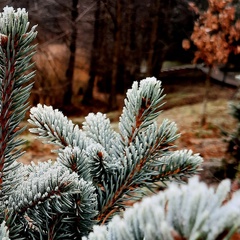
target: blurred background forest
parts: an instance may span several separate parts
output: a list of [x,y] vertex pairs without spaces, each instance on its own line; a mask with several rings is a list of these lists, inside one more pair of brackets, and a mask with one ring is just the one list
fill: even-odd
[[[34,58],[36,71],[35,83],[32,96],[32,104],[43,103],[50,104],[57,108],[63,108],[72,104],[93,104],[94,88],[105,94],[103,98],[107,103],[109,109],[117,109],[117,94],[124,94],[134,80],[139,80],[149,76],[155,76],[159,78],[163,63],[167,61],[172,61],[184,63],[190,63],[193,58],[193,51],[185,51],[182,47],[182,40],[190,37],[195,22],[199,15],[187,0],[134,0],[130,1],[124,0],[48,0],[44,1],[36,0],[0,0],[1,9],[6,5],[16,7],[26,8],[29,13],[29,18],[32,25],[38,24],[37,53]],[[208,5],[207,0],[194,0],[195,5],[202,10],[206,9]]]
[[167,76],[161,71],[166,62],[171,62],[183,64],[191,63],[196,49],[192,47],[187,51],[183,49],[182,44],[183,39],[189,39],[193,31],[194,21],[198,19],[200,12],[208,9],[208,0],[134,0],[130,1],[124,0],[48,0],[44,1],[36,0],[0,0],[0,7],[9,6],[26,8],[29,13],[29,20],[32,25],[38,24],[37,53],[34,58],[36,70],[35,83],[31,99],[32,104],[43,103],[52,105],[63,110],[70,109],[83,104],[90,106],[97,103],[94,93],[98,92],[98,100],[106,105],[108,110],[118,109],[118,94],[124,94],[134,80],[139,80],[149,76],[154,76],[161,79]]
[[[237,122],[229,115],[228,102],[234,99],[238,90],[239,84],[237,77],[240,73],[240,0],[233,0],[234,10],[228,7],[223,11],[220,5],[228,0],[163,0],[44,0],[0,0],[0,7],[9,6],[24,8],[28,11],[31,25],[37,25],[37,51],[34,57],[36,74],[35,81],[31,97],[31,106],[40,103],[50,105],[61,110],[75,122],[81,125],[84,116],[91,112],[101,111],[110,114],[116,110],[110,119],[117,122],[126,92],[131,86],[133,81],[153,76],[163,81],[164,93],[167,93],[164,109],[169,109],[163,113],[161,118],[167,118],[177,123],[182,134],[181,140],[177,144],[180,148],[191,148],[195,152],[199,152],[206,160],[203,168],[211,171],[203,171],[204,179],[222,178],[230,175],[225,172],[234,169],[234,174],[239,163],[240,150],[240,127],[233,136],[234,144],[229,153],[229,134],[226,140],[222,133],[223,129],[230,132],[235,131]],[[26,147],[29,155],[24,155],[25,161],[46,159],[46,152],[51,152],[45,147],[40,147],[39,141],[35,142],[31,139]],[[208,112],[208,121],[200,127],[200,105],[207,93],[209,101]],[[209,8],[209,3],[220,9],[218,13],[214,8],[205,15],[201,14]],[[206,85],[206,77],[212,67],[211,76],[211,84]],[[239,151],[234,161],[230,155]],[[196,27],[196,21],[202,18],[202,23]],[[228,42],[229,36],[238,40]],[[193,58],[197,59],[197,65],[193,64]],[[204,16],[210,18],[204,23]],[[236,25],[232,29],[232,23]],[[226,33],[220,32],[226,29]]]

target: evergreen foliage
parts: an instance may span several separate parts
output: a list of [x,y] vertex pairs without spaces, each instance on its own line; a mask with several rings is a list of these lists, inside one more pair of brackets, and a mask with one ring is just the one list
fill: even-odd
[[[90,113],[86,118],[81,129],[59,111],[49,106],[38,105],[30,110],[30,122],[33,126],[31,132],[37,134],[44,143],[55,144],[57,157],[54,161],[48,161],[36,164],[24,165],[17,161],[23,152],[19,147],[23,142],[18,136],[23,130],[18,127],[28,108],[28,99],[32,85],[29,81],[35,73],[24,73],[32,67],[30,61],[33,54],[34,47],[31,43],[36,35],[35,27],[28,30],[29,26],[27,12],[23,9],[14,10],[10,7],[6,7],[0,17],[1,40],[0,45],[1,82],[0,119],[1,123],[0,136],[0,148],[1,152],[0,167],[0,210],[1,216],[0,239],[55,239],[80,239],[90,233],[95,225],[106,224],[113,218],[109,225],[109,231],[115,230],[111,227],[117,218],[113,216],[122,212],[125,208],[143,197],[147,188],[156,193],[160,182],[165,183],[171,180],[176,180],[180,182],[198,172],[202,159],[199,155],[187,150],[174,150],[173,142],[179,137],[176,124],[164,119],[159,127],[156,120],[160,115],[164,97],[161,82],[153,78],[146,78],[139,83],[134,82],[125,99],[125,106],[119,121],[119,131],[114,131],[106,115],[100,113],[94,114]],[[180,191],[176,188],[176,198],[172,187],[165,193],[154,198],[150,198],[141,204],[142,213],[139,219],[131,224],[141,224],[145,221],[150,221],[154,212],[150,205],[149,212],[145,214],[147,201],[152,202],[159,207],[155,215],[164,211],[161,207],[165,206],[169,194],[169,214],[173,217],[168,224],[164,219],[164,215],[159,215],[164,221],[161,227],[156,230],[170,233],[168,227],[175,224],[175,216],[179,221],[183,216],[189,224],[197,220],[196,227],[206,223],[206,216],[216,210],[216,214],[211,215],[211,221],[216,220],[217,214],[222,209],[220,205],[225,195],[225,190],[220,187],[216,198],[211,189],[209,195],[200,196],[207,188],[198,193],[197,188],[190,190],[184,186]],[[187,237],[191,236],[192,226],[174,226],[175,230]],[[209,196],[217,203],[206,208],[207,213],[203,216],[198,212],[205,208]],[[135,239],[143,239],[144,234],[140,232],[139,226],[135,226]],[[229,219],[236,220],[227,207],[226,213]],[[225,221],[222,229],[233,230]],[[229,204],[239,210],[234,199]],[[182,202],[181,208],[185,211],[178,211],[179,202],[175,198]],[[121,232],[123,237],[131,233]],[[137,204],[130,212],[135,213]],[[152,228],[146,234],[153,234]],[[216,199],[223,193],[223,198]],[[234,228],[239,226],[237,220]]]
[[23,119],[28,108],[28,101],[32,84],[28,83],[34,74],[33,72],[26,74],[23,73],[31,68],[32,64],[29,63],[34,52],[33,53],[34,46],[29,45],[36,36],[35,27],[28,31],[29,23],[28,24],[27,12],[23,9],[19,9],[16,11],[12,8],[6,7],[0,15],[0,80],[1,86],[0,91],[1,95],[0,104],[0,209],[2,214],[8,198],[14,191],[20,180],[13,173],[20,165],[15,161],[22,155],[22,151],[18,148],[23,142],[21,139],[17,138],[24,129],[19,129],[19,124]]
[[239,199],[240,195],[240,190],[233,195],[231,200],[224,204],[224,201],[228,198],[228,194],[230,190],[230,181],[226,180],[222,181],[216,190],[213,188],[208,188],[206,184],[199,182],[197,176],[189,180],[188,185],[183,185],[179,186],[175,184],[171,184],[168,189],[153,196],[146,198],[140,203],[135,203],[133,207],[125,211],[122,218],[118,216],[114,216],[107,226],[94,226],[93,232],[89,234],[88,238],[84,238],[84,240],[90,240],[115,239],[119,240],[132,239],[171,240],[184,239],[199,240],[230,239],[240,225],[240,203]]

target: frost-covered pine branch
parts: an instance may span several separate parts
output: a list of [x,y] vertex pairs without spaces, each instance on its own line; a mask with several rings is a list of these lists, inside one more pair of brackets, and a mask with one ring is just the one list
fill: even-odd
[[26,74],[26,70],[29,70],[33,66],[30,63],[33,53],[34,47],[31,43],[36,36],[35,26],[29,30],[28,13],[23,9],[19,9],[16,11],[10,7],[5,7],[3,13],[0,14],[0,90],[0,156],[0,206],[1,214],[3,213],[3,209],[7,204],[7,198],[15,189],[18,179],[12,174],[19,166],[16,161],[22,154],[21,150],[17,149],[23,142],[21,139],[17,138],[24,129],[19,129],[19,124],[23,119],[28,108],[28,100],[32,86],[29,82],[35,73],[31,72]]
[[222,239],[226,240],[231,238],[240,228],[240,191],[235,192],[229,201],[230,183],[229,179],[221,182],[216,190],[213,188],[208,188],[206,184],[199,182],[197,176],[189,180],[189,184],[180,186],[172,183],[167,190],[151,197],[146,198],[140,203],[135,203],[132,208],[127,210],[123,213],[123,217],[118,216],[114,216],[107,226],[94,226],[94,230],[83,240],[111,240],[115,239],[120,240],[130,239],[173,240],[183,239],[196,240],[209,240]]
[[[161,82],[153,78],[147,78],[138,83],[134,81],[132,89],[128,91],[124,109],[120,119],[118,132],[113,130],[109,121],[104,114],[98,113],[96,114],[90,113],[83,124],[83,129],[80,129],[65,117],[57,110],[53,110],[51,107],[39,105],[31,109],[30,122],[36,127],[31,129],[31,132],[39,134],[39,137],[46,143],[53,143],[59,146],[57,162],[73,171],[78,172],[80,177],[92,182],[96,189],[98,205],[98,214],[95,219],[100,223],[103,223],[115,214],[125,208],[125,205],[142,197],[144,193],[142,190],[145,186],[153,191],[159,181],[163,182],[171,180],[181,180],[181,177],[185,177],[190,176],[197,172],[198,168],[202,161],[201,157],[198,155],[186,150],[178,151],[173,151],[173,143],[179,136],[177,129],[176,124],[164,119],[162,124],[158,127],[156,120],[160,113],[163,99]],[[74,149],[79,152],[79,157],[70,158],[65,156],[66,150]],[[76,169],[82,169],[81,173]],[[82,168],[77,167],[82,164]]]

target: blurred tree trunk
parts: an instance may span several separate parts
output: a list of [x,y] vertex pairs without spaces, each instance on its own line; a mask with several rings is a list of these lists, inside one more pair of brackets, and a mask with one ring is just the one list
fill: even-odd
[[[158,38],[158,31],[159,17],[158,12],[160,5],[160,1],[156,0],[152,7],[152,12],[153,16],[151,20],[151,30],[149,42],[148,56],[147,61],[147,76],[153,76],[154,58],[154,53],[156,49],[156,46]],[[160,54],[162,53],[157,53]],[[154,76],[157,77],[159,76]]]
[[117,103],[116,88],[118,75],[119,59],[120,50],[121,44],[121,32],[120,28],[122,21],[122,0],[117,0],[116,3],[116,17],[114,23],[114,31],[113,29],[114,35],[113,55],[112,62],[112,66],[111,85],[109,99],[108,105],[109,103],[109,110],[113,110],[117,108]]
[[77,30],[77,25],[76,21],[78,17],[78,0],[72,0],[71,17],[72,30],[70,38],[70,44],[69,48],[70,50],[70,56],[67,69],[66,72],[67,85],[66,88],[64,95],[64,105],[69,105],[71,104],[72,94],[73,93],[72,88],[74,77],[75,60],[76,56],[76,50]]
[[99,42],[101,38],[100,37],[101,35],[99,31],[100,31],[100,26],[99,26],[101,7],[101,2],[97,0],[97,4],[95,12],[94,29],[94,37],[92,45],[91,56],[90,68],[89,77],[87,88],[84,94],[84,96],[82,102],[82,103],[87,105],[91,103],[93,99],[93,90],[94,86],[95,78],[97,74],[97,63],[99,55],[100,50],[99,47]]
[[202,113],[201,120],[201,127],[203,127],[207,122],[207,105],[209,96],[209,92],[211,87],[210,81],[212,69],[212,66],[209,66],[209,68],[205,81],[205,91],[203,101]]
[[129,3],[128,1],[125,12],[127,21],[128,24],[124,25],[125,29],[123,41],[124,46],[124,62],[123,60],[124,68],[124,79],[122,84],[123,86],[123,90],[126,91],[131,86],[133,81],[137,79],[136,74],[137,70],[139,70],[140,66],[140,58],[139,51],[136,51],[136,16],[137,6],[135,2],[135,0],[133,0]]
[[168,38],[169,38],[169,29],[168,25],[170,20],[170,16],[172,12],[173,6],[171,1],[166,2],[162,2],[158,0],[156,0],[152,6],[151,11],[151,19],[149,29],[151,29],[149,43],[147,62],[147,76],[154,76],[158,79],[161,69],[162,65],[164,61],[168,50],[171,43]]

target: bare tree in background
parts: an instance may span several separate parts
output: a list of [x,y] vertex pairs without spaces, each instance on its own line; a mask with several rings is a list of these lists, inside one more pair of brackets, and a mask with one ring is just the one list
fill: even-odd
[[[117,93],[125,91],[131,84],[133,80],[139,79],[148,76],[154,76],[158,77],[163,63],[170,49],[175,49],[171,52],[175,53],[176,48],[181,49],[181,42],[188,32],[192,30],[195,17],[195,13],[190,9],[186,1],[172,0],[167,2],[158,0],[151,1],[151,2],[144,0],[140,2],[136,1],[116,0],[112,1],[106,0],[101,0],[99,4],[100,10],[95,8],[95,26],[100,30],[94,29],[94,39],[92,47],[90,74],[87,91],[85,92],[83,104],[89,102],[92,98],[92,90],[95,78],[99,78],[100,91],[108,92],[109,96],[108,104],[110,109],[114,109],[117,107],[116,100]],[[141,63],[146,61],[146,70],[143,74],[140,69]],[[181,54],[175,54],[172,58],[181,58]],[[181,22],[179,27],[178,25],[179,20]]]
[[[8,4],[16,8],[21,7],[27,8],[32,25],[33,24],[37,24],[39,33],[37,39],[38,46],[36,58],[36,68],[40,71],[37,71],[32,97],[36,98],[36,102],[41,102],[48,98],[47,103],[59,108],[61,108],[65,105],[70,105],[73,93],[74,70],[76,70],[75,62],[77,58],[76,53],[77,48],[89,48],[89,41],[90,37],[89,30],[85,31],[83,37],[79,40],[78,32],[82,33],[84,30],[84,26],[89,29],[89,25],[87,22],[83,24],[81,22],[86,20],[85,16],[90,12],[91,15],[92,2],[87,1],[84,0],[80,2],[77,0],[68,1],[62,0],[52,0],[42,1],[36,0],[28,1],[24,0],[12,1],[8,0],[1,6],[3,7]],[[66,45],[69,50],[69,54],[66,50]],[[58,46],[59,50],[55,51]]]
[[[169,59],[173,60],[177,58],[182,60],[181,43],[183,38],[185,38],[187,33],[192,30],[194,16],[189,8],[186,0],[171,0],[167,1],[157,0],[127,1],[129,0],[83,0],[79,1],[75,0],[68,1],[60,0],[50,0],[44,1],[34,0],[30,1],[22,0],[11,0],[8,4],[15,3],[14,7],[27,7],[32,24],[38,24],[39,38],[39,49],[43,48],[44,54],[49,55],[49,52],[45,46],[55,43],[65,44],[69,49],[69,54],[65,54],[64,59],[64,68],[67,72],[54,84],[52,79],[46,80],[43,73],[41,77],[41,87],[45,93],[48,85],[50,91],[48,95],[55,95],[61,99],[63,104],[70,105],[73,93],[73,78],[76,67],[75,61],[80,56],[76,56],[76,49],[83,48],[87,48],[89,55],[89,79],[86,87],[83,88],[84,95],[83,103],[88,103],[92,101],[93,96],[92,91],[96,78],[99,89],[109,96],[108,102],[110,109],[115,109],[117,104],[116,99],[118,93],[123,93],[132,84],[133,80],[139,80],[147,76],[154,76],[158,77],[164,60]],[[84,20],[79,21],[85,11],[87,16],[92,17],[90,21],[84,16]],[[146,62],[146,70],[142,71],[141,64]],[[62,94],[57,93],[56,88],[61,89]],[[53,64],[46,64],[46,66],[57,67]],[[53,72],[58,74],[58,69],[54,69]],[[60,107],[61,103],[57,106],[49,102],[56,107]],[[55,74],[55,78],[60,77]]]
[[[92,45],[92,49],[90,71],[90,75],[87,89],[84,95],[83,103],[90,103],[93,97],[92,91],[94,85],[94,81],[98,73],[103,78],[107,81],[107,86],[109,93],[108,104],[109,110],[117,109],[116,88],[117,84],[119,75],[119,71],[121,42],[122,18],[123,10],[123,0],[110,1],[106,0],[101,0],[103,1],[98,1],[95,11],[94,38]],[[102,73],[99,68],[105,67],[105,73]],[[103,21],[99,20],[103,16]],[[99,25],[101,21],[101,30]],[[110,81],[106,80],[110,77]],[[105,10],[101,10],[102,7]]]
[[[158,73],[154,72],[154,68],[156,68],[155,57],[156,52],[155,52],[157,47],[159,26],[161,15],[159,14],[160,12],[160,8],[161,6],[160,1],[156,0],[154,0],[150,8],[150,13],[151,15],[149,27],[150,31],[149,36],[150,36],[149,40],[149,44],[147,60],[147,75],[150,76],[155,75],[153,76],[158,77],[160,71],[160,69]],[[158,52],[158,55],[163,55],[163,52]],[[161,68],[161,64],[159,62],[159,68]]]
[[71,3],[72,3],[71,10],[71,32],[69,48],[70,52],[70,57],[68,62],[68,66],[66,72],[67,84],[66,89],[64,95],[64,104],[68,106],[72,103],[71,99],[73,94],[72,93],[73,81],[75,65],[76,54],[77,42],[77,23],[76,21],[79,15],[78,10],[78,5],[79,1],[77,0],[72,0]]
[[101,1],[97,1],[95,9],[94,24],[94,35],[92,45],[91,54],[90,67],[89,74],[89,78],[86,90],[83,97],[82,103],[86,105],[88,105],[92,102],[93,98],[93,94],[94,82],[97,75],[97,67],[99,55],[100,50],[99,52],[100,47],[99,47],[101,39],[100,36],[100,30],[101,32],[100,26],[101,26],[100,22],[101,10]]
[[117,83],[118,71],[120,55],[121,43],[121,31],[122,21],[123,5],[123,1],[121,0],[117,0],[115,8],[116,16],[113,20],[114,25],[113,32],[113,40],[114,38],[113,49],[112,67],[111,84],[111,88],[109,98],[109,109],[112,110],[116,109],[117,107],[116,89]]

